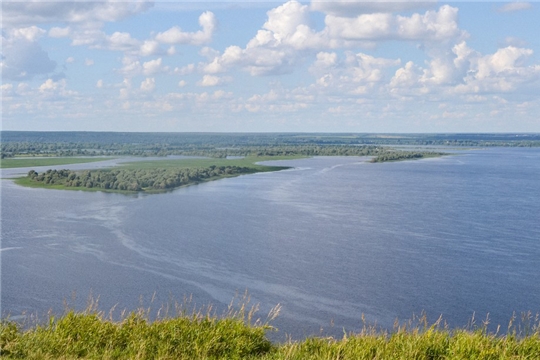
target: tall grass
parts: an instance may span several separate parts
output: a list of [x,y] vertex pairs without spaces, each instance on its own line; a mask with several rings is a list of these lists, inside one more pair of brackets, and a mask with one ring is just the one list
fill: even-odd
[[233,301],[225,312],[218,317],[211,306],[196,310],[187,306],[189,302],[161,308],[155,320],[149,321],[150,309],[144,309],[122,314],[120,320],[113,320],[113,310],[107,314],[96,310],[95,302],[84,312],[67,311],[64,315],[57,317],[49,315],[46,322],[20,325],[12,321],[4,320],[0,326],[1,358],[27,359],[264,359],[540,359],[540,324],[538,315],[534,316],[530,313],[523,314],[519,322],[513,317],[504,334],[488,332],[487,319],[477,326],[473,320],[465,329],[450,329],[441,319],[429,325],[425,316],[415,318],[404,324],[395,323],[393,331],[385,331],[366,324],[357,334],[345,334],[342,339],[313,337],[300,341],[289,340],[281,344],[271,344],[265,333],[273,329],[270,324],[279,312],[279,307],[273,308],[264,321],[255,317],[258,307],[249,305],[249,298],[245,297],[238,301]]

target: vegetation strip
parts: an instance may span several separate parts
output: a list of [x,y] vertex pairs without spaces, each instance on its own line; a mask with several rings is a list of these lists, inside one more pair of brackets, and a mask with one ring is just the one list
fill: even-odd
[[[179,187],[217,179],[259,172],[283,170],[288,167],[266,166],[253,164],[254,159],[240,159],[236,160],[216,159],[182,159],[180,160],[172,160],[137,162],[129,163],[124,166],[108,169],[74,171],[65,169],[61,170],[49,170],[39,173],[33,170],[29,171],[27,177],[16,179],[16,183],[23,186],[78,190],[93,190],[123,192],[155,192],[173,189]],[[264,160],[264,158],[257,158],[257,160]]]
[[277,310],[272,312],[266,321],[254,320],[255,307],[247,312],[245,306],[236,311],[231,309],[222,317],[216,317],[210,310],[190,313],[180,309],[177,316],[164,318],[151,322],[144,310],[128,314],[120,321],[114,321],[97,311],[78,313],[71,311],[60,317],[51,316],[46,323],[25,328],[11,321],[3,321],[0,326],[0,349],[2,358],[11,359],[237,359],[406,359],[446,360],[463,359],[540,359],[540,330],[538,320],[527,314],[522,325],[509,325],[507,335],[489,334],[485,326],[477,328],[449,330],[437,322],[429,327],[424,317],[390,332],[377,330],[373,327],[365,326],[359,334],[346,334],[342,339],[313,337],[300,341],[290,341],[280,344],[270,343],[265,332],[273,330],[270,324],[277,314]]
[[371,162],[383,162],[396,161],[411,160],[415,160],[424,158],[441,157],[439,156],[449,155],[444,153],[438,152],[421,152],[401,151],[391,150],[383,153],[372,158]]
[[29,167],[46,166],[63,165],[95,162],[109,160],[113,158],[94,157],[90,158],[70,157],[64,158],[42,157],[27,157],[25,158],[5,158],[0,161],[0,168],[16,168]]

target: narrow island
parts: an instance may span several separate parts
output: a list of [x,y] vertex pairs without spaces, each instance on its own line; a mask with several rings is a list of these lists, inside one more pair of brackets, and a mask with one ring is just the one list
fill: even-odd
[[[254,163],[255,159],[175,159],[127,163],[125,165],[107,169],[102,169],[75,171],[66,169],[58,170],[50,169],[40,173],[34,170],[30,170],[26,177],[15,179],[15,183],[24,186],[58,189],[118,192],[162,192],[180,187],[223,178],[255,173],[287,169],[289,167],[259,165]],[[269,158],[257,158],[258,162]],[[291,158],[293,157],[281,157],[278,159]]]

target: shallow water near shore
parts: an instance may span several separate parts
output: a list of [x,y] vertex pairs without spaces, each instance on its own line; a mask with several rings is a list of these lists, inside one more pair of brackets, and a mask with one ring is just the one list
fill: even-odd
[[315,334],[342,336],[344,331],[361,330],[363,313],[367,322],[390,328],[396,318],[405,320],[424,311],[433,322],[441,315],[453,326],[465,326],[473,313],[505,328],[514,311],[540,312],[540,184],[540,149],[494,148],[461,152],[457,156],[373,165],[358,157],[324,157],[266,163],[294,167],[290,170],[241,176],[187,187],[163,194],[121,194],[24,188],[2,179],[1,305],[3,314],[62,312],[64,299],[75,308],[84,308],[89,294],[99,298],[101,309],[148,307],[155,293],[154,305],[192,295],[194,305],[214,304],[218,310],[225,307],[237,293],[249,292],[253,303],[261,303],[260,317],[279,302],[283,312],[272,324],[280,330],[274,337],[281,340],[287,333],[297,338]]

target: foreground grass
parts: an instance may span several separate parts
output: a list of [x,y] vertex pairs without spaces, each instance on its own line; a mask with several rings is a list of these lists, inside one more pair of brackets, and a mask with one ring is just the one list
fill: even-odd
[[113,158],[79,158],[75,157],[57,158],[52,158],[43,157],[39,158],[14,158],[2,159],[0,162],[0,168],[14,168],[29,167],[46,166],[63,165],[85,163],[95,162],[109,160]]
[[360,333],[347,335],[341,339],[327,338],[311,338],[301,341],[289,341],[282,344],[273,344],[267,338],[265,332],[271,329],[269,323],[278,313],[273,310],[266,321],[254,320],[255,307],[248,311],[242,305],[238,311],[230,309],[223,317],[217,317],[209,311],[188,313],[182,310],[177,316],[149,322],[144,311],[131,313],[116,322],[95,311],[78,313],[71,311],[59,318],[51,317],[45,325],[36,325],[24,330],[13,322],[4,321],[0,327],[0,337],[1,357],[13,359],[233,359],[466,359],[540,359],[540,332],[537,318],[531,320],[530,315],[525,321],[526,326],[509,326],[507,335],[490,334],[483,327],[472,330],[449,330],[438,322],[430,326],[426,325],[425,318],[413,325],[398,327],[391,333],[366,326]]

